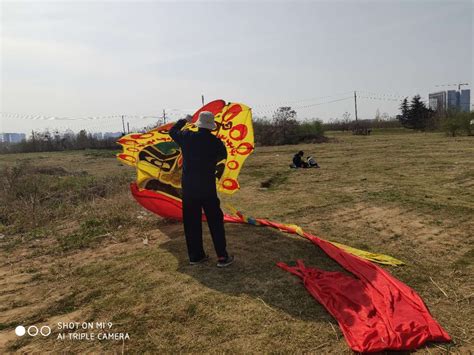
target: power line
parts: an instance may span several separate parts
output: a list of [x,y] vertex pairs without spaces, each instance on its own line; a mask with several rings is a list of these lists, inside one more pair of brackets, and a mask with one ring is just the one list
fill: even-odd
[[[22,114],[7,112],[0,112],[0,116],[5,119],[17,120],[18,119],[36,121],[57,121],[72,122],[70,121],[110,122],[106,124],[113,124],[121,119],[122,130],[125,132],[125,120],[130,121],[143,121],[151,119],[157,120],[161,119],[165,122],[196,111],[193,109],[167,108],[169,109],[163,109],[163,116],[153,115],[118,115],[86,116],[71,117]],[[273,114],[278,107],[291,105],[294,109],[305,110],[318,106],[353,99],[349,96],[325,101],[306,104],[302,103],[313,101],[318,101],[325,98],[329,98],[337,96],[346,95],[353,92],[344,92],[336,94],[305,99],[284,101],[279,103],[257,105],[251,110],[257,115],[262,115]],[[384,93],[363,90],[358,92],[357,98],[363,99],[398,102],[412,95],[404,95]],[[456,84],[451,84],[435,85],[435,87],[469,85],[466,83],[460,83]],[[143,125],[143,123],[136,122],[134,125]]]
[[[307,105],[295,106],[292,107],[293,109],[302,110],[326,104],[352,99],[352,97],[343,97],[345,98],[341,98],[333,100],[325,101]],[[276,111],[274,110],[263,110],[253,109],[253,112],[257,115],[272,114]],[[283,105],[276,105],[279,107],[285,106]]]
[[18,119],[36,120],[51,121],[64,121],[87,120],[111,119],[115,119],[121,117],[121,115],[96,116],[78,117],[62,117],[54,116],[36,115],[22,114],[14,113],[0,112],[0,115],[5,118]]
[[303,106],[296,106],[293,108],[298,109],[307,108],[321,105],[326,104],[342,101],[350,99],[352,99],[351,95],[350,97],[348,97],[337,99],[334,100],[317,103]]
[[369,99],[373,100],[388,101],[392,101],[399,102],[404,100],[402,99],[395,99],[379,97],[367,96],[358,96],[358,98]]
[[78,117],[59,117],[55,116],[33,115],[24,114],[10,113],[0,112],[0,114],[3,118],[12,119],[36,120],[39,121],[77,121],[79,120],[92,121],[110,119],[115,119],[125,117],[133,118],[137,119],[160,118],[160,116],[146,115],[118,115],[100,116]]
[[256,105],[255,104],[254,109],[258,111],[263,111],[260,109],[264,109],[272,107],[279,107],[291,105],[298,104],[303,102],[312,101],[329,98],[337,96],[346,95],[352,93],[352,91],[345,91],[347,92],[336,93],[331,95],[327,95],[323,96],[304,99],[283,101],[279,103],[265,104]]

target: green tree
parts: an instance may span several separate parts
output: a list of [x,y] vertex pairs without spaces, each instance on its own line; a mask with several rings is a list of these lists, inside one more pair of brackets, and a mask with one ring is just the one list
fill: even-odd
[[403,126],[410,129],[414,129],[424,131],[429,128],[433,128],[433,119],[434,115],[433,111],[426,106],[419,95],[415,95],[411,101],[408,105],[408,98],[404,98],[400,107],[401,113],[402,114],[397,116],[397,118]]
[[76,149],[83,149],[87,148],[88,144],[88,139],[87,132],[84,130],[80,130],[76,137],[76,145],[77,145]]
[[288,144],[294,144],[298,143],[298,123],[296,120],[297,115],[296,111],[289,107],[279,107],[275,112],[272,119],[273,127],[272,137],[275,145]]
[[407,127],[408,123],[408,118],[409,108],[408,99],[406,96],[402,102],[400,106],[401,115],[397,115],[397,119],[399,120],[402,125],[402,126]]
[[464,131],[467,135],[471,135],[472,133],[473,124],[471,124],[474,118],[474,112],[468,113],[470,112],[448,111],[446,116],[442,122],[442,128],[445,132],[453,137],[455,137],[460,131]]
[[408,103],[408,99],[406,96],[402,102],[400,109],[401,109],[402,115],[403,116],[407,117],[408,115],[409,107]]
[[307,121],[299,125],[298,130],[298,142],[320,142],[325,141],[324,133],[324,129],[322,121],[315,119],[310,120],[312,121]]
[[412,99],[410,104],[409,113],[408,115],[411,121],[411,123],[414,129],[420,130],[424,131],[429,125],[430,115],[431,111],[428,109],[423,101],[421,101],[421,97],[419,95],[415,95]]

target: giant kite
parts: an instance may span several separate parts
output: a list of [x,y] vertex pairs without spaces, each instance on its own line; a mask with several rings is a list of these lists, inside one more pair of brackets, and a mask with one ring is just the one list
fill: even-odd
[[[390,350],[409,350],[421,347],[428,341],[451,341],[450,337],[431,315],[420,296],[408,286],[374,263],[396,266],[404,263],[387,255],[367,252],[338,243],[325,240],[303,231],[301,227],[291,224],[284,224],[262,219],[249,217],[230,206],[232,213],[224,216],[225,222],[242,223],[273,228],[304,237],[321,249],[349,273],[327,271],[307,266],[300,259],[293,267],[279,261],[278,266],[301,278],[308,291],[337,321],[351,349],[358,352],[374,352]],[[180,220],[182,216],[181,191],[182,158],[179,146],[172,140],[168,133],[174,123],[168,123],[144,133],[135,133],[124,136],[118,142],[124,150],[116,156],[120,161],[137,169],[136,181],[131,184],[132,195],[144,207],[162,217]],[[246,159],[254,150],[254,141],[251,108],[239,103],[227,103],[223,100],[216,100],[204,106],[194,114],[192,122],[187,124],[183,129],[197,130],[195,124],[201,111],[210,111],[215,115],[217,128],[212,132],[224,142],[228,153],[227,160],[219,161],[216,167],[216,183],[219,193],[234,194],[239,188],[238,176]]]

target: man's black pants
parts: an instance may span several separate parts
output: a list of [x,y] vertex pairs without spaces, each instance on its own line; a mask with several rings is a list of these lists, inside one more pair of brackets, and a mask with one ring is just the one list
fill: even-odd
[[183,196],[182,202],[183,204],[183,215],[184,229],[189,257],[190,261],[199,261],[206,255],[203,248],[202,229],[202,210],[204,210],[216,253],[218,257],[227,257],[225,233],[223,218],[223,213],[220,207],[220,201],[217,196],[206,197],[202,198],[196,197]]

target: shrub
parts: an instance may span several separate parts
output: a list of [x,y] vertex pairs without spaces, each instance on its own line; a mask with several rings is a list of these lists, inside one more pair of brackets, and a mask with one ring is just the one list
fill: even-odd
[[472,135],[473,126],[471,123],[472,120],[474,120],[474,112],[449,112],[441,121],[441,125],[443,130],[449,135],[453,137],[457,135],[461,131],[468,135]]
[[290,107],[280,107],[273,116],[272,120],[258,118],[253,121],[256,144],[270,146],[274,145],[297,144],[303,142],[322,142],[326,141],[324,134],[324,128],[322,122],[318,120],[300,122],[296,120],[296,112]]
[[324,136],[324,130],[323,123],[318,120],[315,120],[307,122],[301,123],[298,128],[298,142],[321,142],[327,140]]

